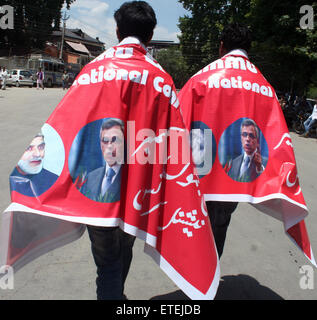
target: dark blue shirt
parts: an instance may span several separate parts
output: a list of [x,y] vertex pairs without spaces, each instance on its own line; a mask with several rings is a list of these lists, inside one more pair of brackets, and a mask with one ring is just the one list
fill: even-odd
[[10,176],[10,188],[11,192],[15,191],[27,196],[34,197],[40,196],[42,194],[46,191],[54,184],[58,177],[59,176],[43,168],[38,174],[33,174],[23,175],[15,168]]

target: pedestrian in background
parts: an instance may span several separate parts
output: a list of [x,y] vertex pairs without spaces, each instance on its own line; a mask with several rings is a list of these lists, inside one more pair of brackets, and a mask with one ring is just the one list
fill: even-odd
[[41,87],[44,91],[44,73],[40,67],[39,70],[36,75],[37,77],[37,91],[39,88],[40,85]]
[[69,74],[68,74],[67,70],[64,70],[62,77],[62,84],[63,90],[68,89]]
[[8,74],[5,67],[4,68],[3,66],[2,71],[0,71],[2,80],[2,84],[1,88],[2,90],[6,90],[6,82]]

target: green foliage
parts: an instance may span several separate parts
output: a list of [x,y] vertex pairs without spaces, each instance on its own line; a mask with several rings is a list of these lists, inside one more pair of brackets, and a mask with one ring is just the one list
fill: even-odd
[[163,69],[171,75],[174,81],[176,88],[182,88],[191,75],[188,68],[184,58],[183,57],[181,52],[178,48],[172,47],[167,49],[163,49],[159,51],[156,58],[159,63],[163,68]]
[[1,5],[11,5],[14,9],[14,30],[0,30],[0,48],[4,51],[3,54],[24,54],[35,48],[43,49],[46,41],[53,30],[59,29],[61,17],[61,11],[64,4],[65,3],[68,9],[75,0],[1,0]]
[[248,0],[235,0],[231,1],[223,0],[179,0],[183,5],[185,9],[191,11],[191,16],[187,16],[179,18],[179,27],[182,33],[180,37],[181,50],[189,66],[192,73],[199,71],[203,67],[212,61],[218,58],[219,36],[225,24],[235,21],[243,21],[244,17],[249,11],[250,5]]
[[316,30],[305,30],[300,28],[299,23],[301,18],[300,9],[301,6],[307,4],[312,5],[317,13],[317,2],[311,3],[305,0],[290,1],[284,0],[277,1],[273,0],[258,0],[253,2],[247,21],[253,31],[253,61],[261,70],[274,87],[282,91],[293,91],[299,94],[305,94],[307,88],[313,80],[313,76],[317,66],[316,45],[317,43]]
[[312,78],[312,82],[309,87],[307,93],[307,97],[315,99],[317,99],[317,70],[316,68],[314,74]]
[[310,87],[307,93],[307,97],[317,99],[317,87]]
[[[186,62],[190,66],[190,70],[193,74],[212,61],[218,58],[219,36],[225,25],[231,22],[240,22],[250,27],[253,37],[252,48],[249,53],[251,61],[256,64],[268,80],[277,90],[286,91],[294,91],[298,94],[304,94],[310,85],[315,82],[314,74],[317,67],[317,38],[316,25],[317,1],[297,0],[292,1],[286,0],[205,0],[178,0],[192,14],[179,18],[179,27],[182,33],[180,37],[180,47]],[[311,5],[315,13],[315,30],[301,29],[299,23],[301,18],[300,9],[301,5]]]

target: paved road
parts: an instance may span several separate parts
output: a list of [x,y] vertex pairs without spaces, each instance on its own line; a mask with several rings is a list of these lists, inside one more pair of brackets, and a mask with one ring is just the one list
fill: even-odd
[[[248,204],[240,204],[232,218],[225,249],[221,261],[221,280],[216,299],[317,299],[317,272],[314,268],[314,289],[301,289],[300,281],[303,276],[300,272],[300,267],[310,264],[285,234],[281,223],[261,213]],[[14,290],[0,290],[0,300],[25,299],[33,300],[38,299],[76,299],[95,300],[95,269],[90,251],[88,238],[86,233],[82,238],[73,243],[49,253],[32,262],[15,274]],[[5,91],[0,91],[0,144],[1,148],[0,167],[0,211],[2,212],[9,204],[8,176],[27,145],[42,126],[66,92],[59,88],[40,90],[25,88],[10,88]],[[143,241],[137,240],[134,249],[134,258],[126,285],[126,294],[130,300],[169,299],[187,299],[182,293],[159,268],[150,257],[143,253]],[[312,246],[317,256],[317,169],[316,165],[317,147],[316,139],[305,139],[291,133],[295,150],[301,185],[310,214],[306,220]]]

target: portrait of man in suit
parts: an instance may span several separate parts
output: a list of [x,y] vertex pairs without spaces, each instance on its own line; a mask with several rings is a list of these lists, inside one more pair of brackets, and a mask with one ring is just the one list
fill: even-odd
[[94,170],[88,173],[85,182],[80,190],[83,194],[94,201],[110,203],[115,202],[120,200],[121,174],[122,165],[124,162],[124,124],[121,120],[113,118],[109,118],[102,122],[99,136],[100,144],[100,148],[105,164],[105,165]]
[[58,177],[55,173],[51,172],[43,167],[43,164],[45,156],[45,143],[44,136],[41,132],[33,138],[31,142],[26,149],[14,170],[13,171],[10,176],[10,185],[11,191],[16,191],[24,195],[32,197],[36,197],[40,195],[46,191],[54,184]]
[[240,135],[243,152],[242,154],[233,159],[229,165],[229,169],[228,174],[231,178],[237,181],[244,182],[250,182],[256,179],[265,169],[267,159],[261,155],[259,139],[260,135],[259,129],[255,122],[251,119],[244,119],[241,124],[240,131]]

